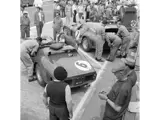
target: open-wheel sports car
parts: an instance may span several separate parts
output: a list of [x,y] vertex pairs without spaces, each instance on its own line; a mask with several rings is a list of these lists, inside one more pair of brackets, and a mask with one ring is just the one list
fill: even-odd
[[50,81],[54,80],[53,72],[56,67],[58,66],[62,66],[66,69],[68,73],[68,77],[66,78],[64,82],[68,83],[70,86],[72,88],[85,85],[90,83],[96,79],[96,72],[92,66],[88,61],[86,57],[79,53],[78,52],[76,49],[71,46],[66,45],[68,46],[63,46],[62,48],[57,50],[53,49],[49,49],[51,48],[49,46],[41,47],[38,51],[37,55],[34,58],[33,56],[33,60],[35,64],[34,70],[37,77],[37,79],[38,83],[42,86],[44,86]]

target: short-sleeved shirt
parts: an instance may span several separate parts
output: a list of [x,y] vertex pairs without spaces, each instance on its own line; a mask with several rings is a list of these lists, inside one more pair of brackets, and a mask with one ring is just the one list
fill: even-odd
[[[131,92],[132,86],[130,81],[121,82],[123,81],[117,81],[113,86],[111,90],[108,95],[108,98],[117,105],[123,107],[127,102],[127,107],[128,105],[127,101],[130,100],[131,94]],[[106,104],[105,113],[104,118],[107,120],[122,120],[122,116],[119,115],[122,113],[115,111],[107,102]],[[116,116],[121,116],[117,119],[114,119],[115,117]]]
[[130,34],[126,27],[122,25],[121,25],[118,30],[118,33],[117,34],[122,37],[126,37],[130,35]]

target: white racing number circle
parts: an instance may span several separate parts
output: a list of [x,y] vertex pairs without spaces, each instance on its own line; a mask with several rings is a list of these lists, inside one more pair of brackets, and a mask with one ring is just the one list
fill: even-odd
[[79,69],[83,71],[88,71],[92,68],[90,64],[86,61],[79,60],[75,62],[75,66]]
[[80,31],[78,29],[75,33],[75,37],[77,41],[78,40],[80,36]]

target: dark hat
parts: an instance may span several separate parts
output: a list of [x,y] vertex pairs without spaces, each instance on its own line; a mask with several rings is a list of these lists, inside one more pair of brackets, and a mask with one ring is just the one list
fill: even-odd
[[58,66],[54,71],[54,76],[57,80],[61,80],[62,81],[67,78],[67,74],[68,74],[66,70],[61,66]]

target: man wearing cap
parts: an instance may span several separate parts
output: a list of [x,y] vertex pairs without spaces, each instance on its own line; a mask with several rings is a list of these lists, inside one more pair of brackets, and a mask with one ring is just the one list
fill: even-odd
[[42,31],[45,21],[45,15],[43,11],[42,12],[42,7],[40,6],[35,7],[37,8],[37,10],[34,15],[34,23],[36,27],[37,32],[37,36],[40,37],[41,37]]
[[107,33],[106,36],[106,40],[108,43],[109,48],[110,46],[110,53],[107,59],[109,61],[114,61],[117,51],[118,50],[120,46],[122,41],[121,41],[120,37],[112,33]]
[[53,21],[53,34],[55,42],[56,40],[57,33],[58,35],[62,30],[63,26],[63,22],[60,16],[60,12],[56,12],[56,16]]
[[27,11],[23,11],[23,17],[22,15],[20,20],[21,22],[20,28],[21,26],[21,38],[24,39],[27,37],[30,37],[30,20],[28,16],[28,12]]
[[118,30],[117,35],[122,39],[121,52],[121,56],[124,57],[127,55],[129,47],[129,44],[131,39],[130,34],[126,27],[120,24],[122,23],[118,22],[117,24]]
[[33,69],[34,65],[32,60],[31,57],[35,56],[41,43],[42,39],[43,38],[38,37],[38,38],[35,39],[37,40],[27,40],[21,43],[21,60],[26,68],[27,68],[28,72],[28,80],[29,82],[33,80],[34,79],[33,74]]
[[[63,67],[59,66],[54,70],[54,71],[53,75],[55,79],[56,80],[52,81],[46,85],[43,95],[43,99],[44,103],[49,110],[50,118],[50,120],[68,120],[72,118],[73,116],[73,105],[72,101],[71,92],[70,86],[66,83],[64,81],[67,77],[68,73],[67,72]],[[48,97],[49,99],[49,104],[48,101]]]
[[131,97],[131,95],[132,87],[136,84],[137,78],[136,72],[134,70],[134,65],[133,63],[129,64],[130,63],[125,64],[122,62],[120,66],[117,68],[112,70],[112,71],[116,77],[117,81],[115,83],[112,87],[109,93],[108,93],[105,91],[101,91],[99,94],[100,99],[106,101],[106,105],[104,115],[103,120],[122,120],[122,118],[126,111],[128,107]]
[[98,61],[102,62],[106,61],[102,58],[103,48],[103,46],[105,42],[105,30],[104,26],[101,25],[103,24],[90,22],[85,23],[83,21],[80,21],[84,23],[81,23],[83,24],[81,30],[80,28],[80,32],[81,36],[85,35],[86,36],[92,41],[95,43],[96,47],[95,55],[95,59]]

